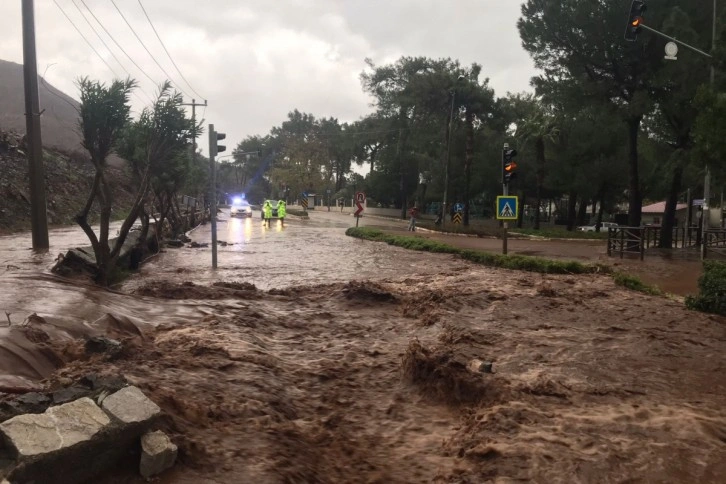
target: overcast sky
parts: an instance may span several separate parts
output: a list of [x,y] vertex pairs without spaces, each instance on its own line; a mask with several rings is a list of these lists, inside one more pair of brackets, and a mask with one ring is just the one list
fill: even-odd
[[[390,63],[402,56],[454,57],[466,65],[476,62],[483,66],[483,77],[488,77],[497,95],[527,90],[534,71],[533,63],[522,48],[516,27],[521,1],[512,0],[140,0],[115,0],[116,4],[152,54],[189,101],[193,97],[209,100],[204,119],[228,135],[228,152],[247,135],[264,134],[284,120],[288,112],[296,108],[319,117],[335,116],[342,121],[354,121],[371,111],[369,98],[362,92],[359,77],[368,57],[378,64]],[[137,78],[143,91],[133,98],[134,110],[138,112],[167,77],[140,44],[110,0],[55,0],[109,65],[120,76]],[[56,87],[77,99],[74,79],[83,75],[108,82],[116,77],[76,31],[53,0],[35,0],[38,70]],[[0,58],[22,64],[21,1],[2,1],[3,32],[0,38]],[[142,3],[168,50],[191,87],[185,83],[165,53],[141,8]],[[135,67],[90,14],[83,2],[140,68]],[[108,50],[83,17],[82,12],[107,44]],[[206,138],[198,142],[206,154]]]

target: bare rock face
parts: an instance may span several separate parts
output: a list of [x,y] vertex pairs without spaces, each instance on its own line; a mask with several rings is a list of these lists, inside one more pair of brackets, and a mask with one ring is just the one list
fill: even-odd
[[125,424],[132,424],[150,421],[157,417],[161,414],[161,410],[156,404],[143,394],[141,390],[134,386],[130,386],[120,390],[104,399],[101,406],[111,415]]
[[44,414],[27,414],[14,417],[0,424],[0,429],[16,459],[21,460],[43,454],[55,452],[61,452],[80,443],[88,441],[110,423],[109,417],[89,398],[82,398],[66,404],[49,408]]
[[164,432],[160,431],[146,433],[141,439],[141,443],[142,453],[140,463],[140,473],[145,479],[158,474],[174,466],[177,455],[177,447]]

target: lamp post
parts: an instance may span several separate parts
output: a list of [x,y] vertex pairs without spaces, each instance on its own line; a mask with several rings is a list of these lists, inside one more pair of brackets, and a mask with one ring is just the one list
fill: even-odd
[[[450,90],[451,100],[450,113],[447,132],[446,154],[445,175],[443,197],[441,212],[442,215],[441,220],[441,225],[443,229],[445,226],[446,213],[445,213],[447,202],[449,178],[450,164],[451,138],[453,129],[453,121],[456,93],[456,85]],[[461,74],[456,81],[460,82],[466,78]]]

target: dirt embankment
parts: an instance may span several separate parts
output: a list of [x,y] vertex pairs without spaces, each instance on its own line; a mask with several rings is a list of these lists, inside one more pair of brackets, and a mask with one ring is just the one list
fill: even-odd
[[[48,223],[52,225],[67,225],[75,223],[73,219],[84,205],[90,192],[93,179],[93,168],[80,151],[70,155],[47,149],[44,153]],[[28,164],[25,145],[23,137],[14,133],[0,131],[0,235],[23,230],[30,230],[30,192],[28,178]],[[132,206],[134,194],[129,177],[122,169],[109,168],[109,174],[115,180],[114,205],[117,217],[123,215],[125,208]],[[97,213],[95,208],[92,214],[92,221]]]
[[[62,352],[68,364],[49,379],[54,386],[93,372],[122,376],[140,387],[168,412],[167,428],[181,448],[181,465],[161,482],[485,482],[489,481],[580,482],[721,482],[726,470],[726,382],[722,376],[726,363],[726,320],[684,310],[680,303],[621,290],[604,276],[543,276],[474,267],[437,276],[420,276],[377,283],[351,283],[262,292],[247,284],[223,284],[212,287],[157,282],[138,291],[148,297],[196,300],[208,315],[194,324],[163,324],[113,362],[98,356],[89,358],[69,345]],[[494,373],[474,373],[466,367],[473,358],[493,363]],[[105,482],[135,482],[131,474],[111,477]]]

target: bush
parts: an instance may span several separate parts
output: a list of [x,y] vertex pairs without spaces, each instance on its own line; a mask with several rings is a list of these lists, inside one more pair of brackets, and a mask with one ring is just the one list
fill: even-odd
[[690,296],[686,298],[686,303],[687,307],[697,310],[726,316],[726,263],[718,261],[704,261],[704,273],[699,279],[699,294],[696,296]]

